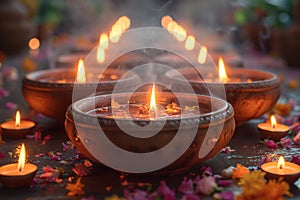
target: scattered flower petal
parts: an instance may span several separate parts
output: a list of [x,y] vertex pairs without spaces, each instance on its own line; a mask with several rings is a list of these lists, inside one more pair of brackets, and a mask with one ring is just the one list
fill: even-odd
[[69,183],[68,182],[65,188],[67,188],[65,189],[69,191],[67,195],[70,196],[83,195],[85,194],[84,189],[85,185],[84,187],[84,184],[81,183],[81,178],[82,177],[78,178],[75,184]]
[[279,146],[272,140],[265,140],[264,144],[265,144],[266,147],[273,149],[277,148]]
[[16,104],[12,102],[6,102],[5,106],[7,109],[14,110],[18,107],[17,104]]
[[196,188],[196,192],[204,195],[210,195],[215,189],[216,187],[217,189],[217,183],[216,185],[215,178],[212,176],[206,176],[208,177],[204,177],[199,180],[196,184],[197,185]]
[[281,137],[280,142],[281,146],[286,148],[290,148],[292,146],[292,142],[290,138],[286,137],[282,138]]
[[237,164],[236,168],[234,169],[233,169],[232,173],[232,177],[233,181],[235,179],[239,179],[246,175],[247,174],[251,173],[250,172],[250,170],[244,166],[240,164]]

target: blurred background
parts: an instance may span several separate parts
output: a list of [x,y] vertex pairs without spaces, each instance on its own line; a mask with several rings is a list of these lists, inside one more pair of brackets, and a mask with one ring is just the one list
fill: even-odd
[[[120,16],[127,15],[131,20],[131,28],[150,26],[160,26],[161,16],[170,15],[190,33],[194,34],[200,44],[204,43],[208,46],[221,52],[227,49],[242,57],[243,65],[250,61],[244,57],[248,55],[264,56],[268,58],[265,64],[283,65],[300,66],[300,58],[297,53],[300,46],[300,4],[298,0],[228,0],[224,1],[214,0],[187,0],[183,1],[175,0],[110,0],[63,0],[0,0],[0,54],[2,59],[26,53],[28,49],[28,41],[35,36],[40,41],[41,47],[40,53],[50,60],[49,65],[53,64],[57,54],[70,51],[70,48],[84,49],[97,44],[100,32],[109,32],[111,26]],[[272,63],[269,58],[277,60]]]

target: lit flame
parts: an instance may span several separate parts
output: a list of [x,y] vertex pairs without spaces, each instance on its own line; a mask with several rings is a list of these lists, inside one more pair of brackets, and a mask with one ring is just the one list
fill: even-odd
[[15,123],[16,127],[19,127],[20,125],[20,112],[18,111],[16,112]]
[[270,121],[271,121],[271,125],[273,129],[276,127],[277,123],[276,119],[274,115],[272,115]]
[[153,82],[152,92],[151,92],[150,107],[149,111],[150,115],[150,119],[151,117],[152,119],[156,117],[156,104],[155,89],[155,85]]
[[194,36],[191,35],[187,37],[185,44],[185,49],[189,51],[193,50],[195,46],[195,40]]
[[279,169],[283,169],[285,166],[285,161],[283,156],[280,156],[278,161],[277,166]]
[[25,163],[25,161],[26,155],[24,142],[21,147],[20,154],[18,162],[18,171],[21,172],[22,172],[22,170],[24,169]]
[[219,80],[223,82],[227,82],[229,79],[227,75],[223,59],[221,58],[219,58]]
[[40,46],[40,42],[37,38],[33,38],[29,40],[28,45],[31,50],[35,50],[39,48]]
[[168,24],[173,21],[172,17],[171,17],[168,15],[164,16],[163,16],[161,20],[161,23],[162,27],[167,28]]
[[100,45],[103,49],[107,49],[109,46],[109,42],[108,35],[106,33],[102,33],[100,36],[99,43],[99,47]]
[[103,47],[99,45],[98,44],[97,51],[97,62],[101,64],[102,63],[104,63],[105,59],[105,52]]
[[85,69],[84,63],[82,59],[80,59],[78,63],[78,67],[76,81],[80,83],[84,83],[86,82],[86,78]]
[[207,47],[205,46],[201,46],[200,51],[198,56],[198,60],[197,58],[199,64],[204,64],[206,62],[207,52]]

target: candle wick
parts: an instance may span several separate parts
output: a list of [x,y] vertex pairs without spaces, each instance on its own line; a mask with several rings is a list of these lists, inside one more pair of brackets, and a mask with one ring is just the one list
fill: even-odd
[[19,168],[19,172],[23,171],[21,170],[23,169]]
[[279,169],[282,170],[283,168],[282,164],[281,166],[280,164]]
[[272,125],[272,128],[275,129],[275,125],[276,124]]

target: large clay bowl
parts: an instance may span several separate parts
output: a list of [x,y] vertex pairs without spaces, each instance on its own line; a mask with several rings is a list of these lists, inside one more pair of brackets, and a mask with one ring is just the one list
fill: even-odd
[[[201,112],[197,111],[198,114],[181,117],[165,117],[165,124],[162,125],[163,121],[159,118],[152,121],[149,119],[134,119],[134,122],[127,119],[117,118],[114,119],[99,115],[93,115],[89,114],[91,110],[111,105],[111,100],[121,96],[129,97],[136,103],[145,103],[145,97],[149,93],[141,92],[137,92],[132,95],[125,93],[101,95],[82,99],[72,104],[68,109],[66,115],[65,128],[68,136],[73,143],[84,155],[100,164],[102,163],[119,171],[124,171],[129,173],[148,174],[172,174],[181,172],[192,168],[217,154],[230,141],[235,129],[235,124],[233,110],[230,104],[223,100],[218,98],[212,98],[208,96],[196,95],[197,103]],[[106,142],[103,142],[107,139],[122,151],[144,154],[146,160],[149,153],[156,152],[175,141],[175,146],[168,146],[168,150],[177,153],[178,149],[182,149],[184,145],[187,145],[184,151],[176,157],[173,161],[161,168],[155,170],[143,171],[143,162],[135,162],[136,166],[135,171],[120,169],[118,166],[124,166],[120,160],[128,157],[118,154],[114,155],[115,151],[106,147]],[[156,102],[160,105],[164,105],[174,99],[174,94],[170,92],[161,92]],[[154,127],[162,126],[160,130],[154,135],[150,137],[141,137],[148,132],[144,128],[149,122],[154,123]],[[128,130],[138,132],[140,137],[135,137],[126,133],[119,126],[120,124]],[[188,102],[193,94],[181,93],[176,95],[180,98],[185,98]],[[115,168],[107,163],[113,161],[120,162]],[[166,157],[161,158],[156,162],[156,157],[152,160],[154,163],[165,161]],[[101,155],[104,152],[105,161],[103,161]],[[134,125],[141,126],[138,131]],[[183,134],[179,134],[179,125],[181,129]],[[187,139],[190,138],[190,142],[186,144]],[[158,156],[164,156],[164,151]],[[99,131],[99,125],[103,132]],[[130,157],[127,162],[131,162]]]
[[[111,93],[118,81],[123,84],[120,84],[125,88],[132,84],[136,81],[137,77],[134,73],[126,73],[126,76],[121,79],[110,79],[110,78],[98,81],[98,79],[92,82],[84,83],[74,83],[74,81],[64,82],[60,81],[60,82],[54,81],[58,79],[64,78],[68,80],[75,80],[76,75],[76,71],[72,69],[51,69],[49,70],[45,70],[37,71],[27,74],[23,80],[22,91],[25,99],[29,105],[31,107],[38,112],[43,114],[46,116],[62,122],[64,122],[65,117],[65,113],[69,105],[72,104],[72,95],[74,86],[76,86],[76,96],[73,97],[73,101],[89,96],[93,93],[97,92],[105,94],[107,93]],[[111,77],[111,75],[117,77],[121,77],[125,72],[121,70],[115,70],[109,69],[104,72],[106,77]]]
[[[201,94],[209,94],[208,89],[216,96],[222,98],[226,97],[226,100],[233,106],[236,123],[241,124],[246,121],[257,118],[270,110],[276,103],[280,95],[280,84],[279,80],[275,74],[259,70],[241,69],[235,68],[227,69],[228,77],[240,78],[242,82],[229,82],[225,83],[217,82],[205,81],[207,73],[208,74],[212,72],[207,68],[199,68],[200,73],[193,68],[186,68],[177,70],[177,71],[185,77],[191,85],[196,93]],[[167,71],[166,76],[173,82],[173,87],[180,88],[183,81],[183,79],[176,75],[175,71]],[[248,78],[252,80],[252,82],[247,82]]]

